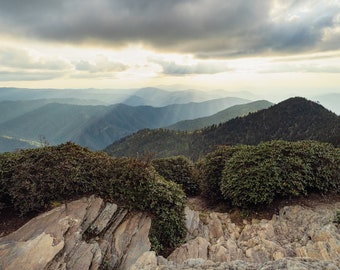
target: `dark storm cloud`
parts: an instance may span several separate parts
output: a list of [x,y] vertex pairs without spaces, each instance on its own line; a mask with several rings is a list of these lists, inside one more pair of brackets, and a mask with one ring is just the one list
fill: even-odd
[[[339,4],[335,1],[320,1],[318,6],[314,0],[278,1],[286,5],[281,14],[273,17],[272,10],[275,0],[171,0],[99,0],[95,1],[67,0],[30,0],[25,1],[13,0],[0,0],[0,33],[23,35],[53,42],[80,43],[88,44],[93,43],[115,47],[137,42],[159,50],[192,53],[200,57],[225,57],[264,54],[277,54],[299,52],[321,51],[331,49],[339,49],[339,32],[330,30],[340,27],[339,16]],[[296,14],[296,19],[292,14],[302,6],[311,7],[311,11],[307,14]]]

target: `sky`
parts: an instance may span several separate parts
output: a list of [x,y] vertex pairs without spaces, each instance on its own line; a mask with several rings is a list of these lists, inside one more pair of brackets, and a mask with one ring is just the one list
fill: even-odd
[[282,95],[340,93],[340,0],[159,0],[0,0],[0,87],[53,88],[108,88],[113,89],[136,88],[151,86],[206,90],[213,89],[222,89],[230,91],[248,91],[264,95]]

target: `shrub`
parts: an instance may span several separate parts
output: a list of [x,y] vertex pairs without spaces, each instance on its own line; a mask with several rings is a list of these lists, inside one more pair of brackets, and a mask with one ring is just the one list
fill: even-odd
[[172,181],[181,185],[185,193],[189,196],[197,195],[199,192],[198,177],[198,173],[193,163],[187,158],[183,156],[174,157],[158,159],[153,160],[152,163],[157,172],[167,180]]
[[175,247],[186,235],[184,219],[185,195],[180,186],[175,183],[166,180],[158,174],[153,167],[146,163],[136,159],[123,158],[113,159],[113,177],[109,187],[104,188],[110,191],[107,196],[114,200],[120,201],[131,209],[150,212],[155,217],[152,222],[151,234],[150,238],[153,247],[156,251],[168,247]]
[[304,142],[295,142],[273,141],[259,144],[258,146],[244,148],[233,155],[226,164],[222,177],[221,186],[221,191],[225,199],[230,200],[233,205],[247,208],[271,203],[275,197],[306,195],[312,188],[314,191],[323,192],[332,190],[339,193],[339,169],[340,159],[338,154],[339,150],[326,143],[308,141]]
[[321,191],[319,192],[326,193],[330,191],[340,192],[340,148],[336,148],[332,145],[327,143],[321,143],[313,141],[303,141],[296,144],[302,154],[304,160],[308,165],[310,169],[311,179],[312,180],[307,183],[307,187],[312,190]]
[[185,236],[184,210],[185,204],[185,195],[179,185],[167,181],[156,173],[153,167],[146,163],[135,159],[114,159],[101,152],[96,153],[71,143],[67,143],[59,146],[49,147],[19,151],[14,153],[8,153],[0,155],[0,203],[13,207],[23,214],[33,211],[46,209],[54,201],[71,199],[78,195],[96,194],[108,200],[118,201],[131,210],[147,211],[153,218],[150,238],[154,249],[159,250],[177,245]]
[[222,177],[222,173],[224,169],[226,162],[237,152],[241,149],[248,147],[246,146],[219,146],[216,150],[206,155],[203,159],[198,162],[198,166],[200,173],[200,188],[203,196],[207,198],[211,201],[219,201],[224,199],[222,194],[220,190],[220,184]]
[[50,202],[56,200],[65,200],[77,195],[91,194],[96,192],[100,183],[108,180],[110,176],[108,172],[112,159],[104,153],[99,152],[95,153],[74,144],[68,143],[54,147],[46,147],[35,149],[24,150],[8,154],[6,160],[2,165],[4,171],[2,181],[14,207],[22,214],[32,211],[44,209],[49,206]]
[[339,226],[340,224],[340,211],[339,210],[337,211],[336,212],[333,219],[333,223],[334,223]]

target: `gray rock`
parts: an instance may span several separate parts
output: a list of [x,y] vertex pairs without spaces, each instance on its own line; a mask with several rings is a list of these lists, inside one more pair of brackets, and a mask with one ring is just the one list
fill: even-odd
[[316,208],[293,206],[281,208],[279,215],[274,215],[271,220],[262,220],[244,221],[242,225],[233,224],[228,213],[200,212],[186,209],[187,242],[177,248],[166,258],[158,256],[150,250],[150,242],[148,236],[151,224],[151,218],[142,213],[132,213],[111,203],[105,203],[102,199],[91,196],[61,206],[36,217],[15,232],[0,239],[0,269],[56,269],[60,270],[73,269],[86,269],[95,270],[100,268],[109,269],[153,270],[182,269],[232,269],[236,270],[263,269],[340,269],[340,236],[339,227],[332,222],[335,213],[340,210],[340,203],[320,205]]
[[151,224],[151,220],[147,215],[142,213],[128,214],[126,210],[118,208],[115,204],[105,203],[99,198],[92,196],[88,198],[83,198],[61,206],[36,217],[15,232],[0,239],[0,269],[70,269],[79,270],[88,269],[95,270],[102,266],[111,266],[121,269],[129,269],[145,252],[150,250],[150,243],[148,237]]
[[[321,205],[314,209],[300,206],[289,206],[282,208],[278,216],[274,215],[271,220],[254,220],[250,223],[245,221],[243,226],[232,223],[228,214],[218,213],[200,213],[196,211],[186,210],[186,217],[190,219],[187,222],[188,230],[191,236],[197,235],[196,238],[177,248],[167,259],[178,264],[182,264],[186,260],[191,260],[207,257],[208,260],[221,263],[231,263],[238,260],[259,265],[269,262],[286,262],[288,257],[300,257],[319,260],[322,265],[325,262],[332,262],[332,265],[340,266],[339,262],[340,256],[340,239],[339,228],[332,222],[335,212],[340,209],[340,203],[333,205]],[[197,251],[201,246],[208,247],[207,256],[203,255]],[[289,260],[289,263],[297,263],[301,266],[295,266],[299,269],[304,262],[300,260]]]
[[205,239],[201,237],[198,237],[193,240],[191,240],[187,243],[176,249],[168,258],[168,259],[177,263],[182,263],[187,260],[190,259],[202,259],[207,260],[208,258],[208,247],[210,246],[209,242]]

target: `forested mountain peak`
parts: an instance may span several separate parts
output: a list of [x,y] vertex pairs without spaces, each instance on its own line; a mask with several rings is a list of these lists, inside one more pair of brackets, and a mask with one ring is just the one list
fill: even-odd
[[319,104],[300,97],[294,97],[284,101],[267,109],[261,110],[243,117],[238,117],[221,124],[211,126],[202,130],[198,130],[189,134],[186,132],[170,132],[166,130],[150,130],[146,133],[140,132],[125,138],[120,141],[113,144],[106,148],[107,152],[114,156],[135,156],[147,152],[152,153],[156,156],[162,157],[182,154],[195,159],[213,150],[217,145],[234,144],[247,144],[254,145],[264,141],[277,140],[279,139],[291,141],[304,140],[315,140],[333,143],[335,145],[340,145],[340,117],[329,111]]

